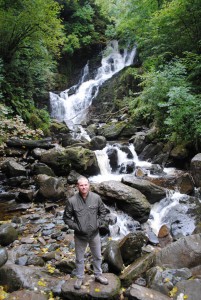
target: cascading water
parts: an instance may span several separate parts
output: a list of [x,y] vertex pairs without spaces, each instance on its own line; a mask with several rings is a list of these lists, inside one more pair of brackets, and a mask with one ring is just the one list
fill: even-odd
[[[84,67],[83,74],[78,84],[60,93],[61,94],[50,93],[50,101],[52,116],[60,121],[65,121],[69,128],[75,131],[79,131],[89,139],[84,130],[80,125],[86,117],[89,108],[93,100],[97,96],[100,87],[103,83],[125,67],[132,64],[136,51],[135,46],[129,53],[126,49],[120,54],[117,41],[113,41],[109,43],[105,53],[108,53],[102,58],[101,65],[93,79],[89,79],[89,68],[88,64]],[[120,180],[124,174],[124,167],[129,163],[133,168],[133,172],[131,172],[134,176],[137,166],[145,170],[150,168],[151,163],[139,160],[132,144],[127,147],[131,154],[131,155],[123,151],[120,145],[116,144],[114,145],[107,145],[103,150],[95,151],[100,169],[101,174],[90,178],[90,181],[94,181],[99,182],[107,180]],[[186,206],[180,206],[179,200],[183,197],[174,191],[173,195],[169,195],[158,203],[154,204],[151,211],[151,216],[146,225],[150,228],[157,234],[160,227],[164,224],[170,225],[167,215],[172,214],[172,209],[181,207],[185,213]],[[110,228],[111,234],[113,238],[118,238],[132,231],[132,221],[135,225],[135,221],[123,212],[110,209],[117,215],[117,224],[111,225]],[[108,151],[112,149],[115,150],[117,154],[116,169],[112,170],[108,156]],[[194,227],[194,221],[189,219],[188,221],[189,227],[187,230],[190,234]],[[169,172],[169,169],[164,169],[164,172]]]
[[[82,78],[78,84],[62,92],[58,95],[54,93],[50,92],[50,101],[51,111],[52,117],[57,119],[60,121],[65,121],[70,128],[75,130],[75,125],[79,125],[86,117],[89,108],[92,103],[92,101],[97,95],[100,87],[103,83],[125,67],[131,65],[133,61],[136,51],[135,46],[130,52],[125,49],[122,54],[120,53],[117,41],[111,41],[108,46],[105,53],[110,53],[101,59],[101,67],[97,69],[96,75],[94,79],[87,80],[89,71],[88,64],[85,66]],[[69,95],[69,91],[73,90],[75,94]]]

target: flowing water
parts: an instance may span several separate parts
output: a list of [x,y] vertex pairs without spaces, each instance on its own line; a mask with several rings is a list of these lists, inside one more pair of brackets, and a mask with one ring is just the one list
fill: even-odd
[[[50,93],[50,101],[52,116],[60,121],[65,121],[68,126],[72,129],[75,129],[75,125],[80,125],[83,120],[85,119],[89,108],[93,100],[97,95],[100,87],[103,83],[125,67],[132,64],[136,51],[135,47],[129,52],[126,48],[121,54],[120,52],[117,41],[113,41],[108,44],[108,46],[105,52],[107,54],[102,58],[101,65],[97,70],[94,79],[87,80],[89,71],[88,63],[85,67],[82,78],[78,84],[62,92],[58,95],[54,93]],[[73,90],[75,94],[69,95],[69,94]]]
[[[125,49],[122,53],[119,50],[117,41],[113,41],[109,43],[101,62],[101,66],[97,69],[96,74],[93,79],[89,79],[89,67],[87,63],[84,69],[82,76],[78,84],[60,93],[61,94],[50,93],[50,101],[52,116],[60,121],[65,121],[69,128],[75,131],[80,131],[89,141],[89,138],[81,125],[82,121],[87,117],[88,109],[92,103],[93,99],[97,96],[99,89],[103,83],[125,67],[132,64],[136,51],[135,46],[130,52]],[[91,182],[100,182],[108,180],[115,180],[120,181],[124,174],[120,174],[120,167],[124,164],[134,163],[135,169],[138,167],[142,168],[145,172],[151,167],[151,163],[149,162],[139,160],[134,148],[133,145],[128,145],[128,149],[132,154],[130,159],[125,151],[122,151],[120,145],[117,144],[113,145],[108,145],[102,150],[95,151],[100,169],[100,175],[89,178]],[[178,204],[182,196],[178,192],[174,191],[166,195],[168,196],[154,205],[151,210],[150,218],[146,224],[157,234],[160,227],[164,224],[170,225],[169,221],[166,217]],[[111,208],[113,214],[116,214],[117,220],[117,224],[110,226],[110,230],[113,237],[118,237],[128,234],[133,228],[134,220],[124,213]],[[112,148],[116,150],[118,159],[117,164],[118,166],[114,172],[111,167],[107,152]],[[190,235],[194,228],[194,221],[189,219],[189,227],[187,231]],[[167,174],[174,173],[174,168],[168,169],[167,168],[162,171]],[[185,212],[186,206],[184,205],[180,208]],[[135,175],[135,171],[133,171],[133,175]]]

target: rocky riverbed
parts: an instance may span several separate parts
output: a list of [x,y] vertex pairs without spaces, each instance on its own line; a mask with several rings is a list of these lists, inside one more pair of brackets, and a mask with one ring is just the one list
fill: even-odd
[[[178,170],[172,175],[164,174],[164,166],[172,166],[173,161],[181,160],[181,155],[172,148],[167,151],[167,145],[156,144],[147,139],[145,133],[136,132],[129,140],[143,159],[150,159],[154,162],[148,170],[135,166],[122,168],[122,180],[117,182],[112,180],[91,184],[91,189],[100,194],[105,204],[121,209],[133,220],[133,224],[127,223],[129,230],[126,236],[113,239],[110,230],[111,226],[115,226],[117,235],[120,230],[114,214],[108,210],[108,216],[100,230],[102,238],[103,269],[110,284],[106,287],[94,282],[90,253],[86,252],[86,278],[81,290],[77,291],[73,289],[74,279],[73,272],[75,265],[73,233],[64,223],[62,218],[66,198],[73,194],[76,189],[75,185],[77,178],[80,174],[90,177],[100,172],[99,166],[93,150],[105,148],[107,137],[95,135],[90,142],[82,141],[73,141],[68,133],[60,135],[56,144],[51,138],[38,141],[28,141],[13,139],[7,142],[7,148],[1,151],[0,175],[1,183],[0,204],[1,208],[0,233],[0,299],[117,299],[137,299],[141,300],[156,299],[183,299],[200,300],[201,267],[200,200],[200,154],[194,155],[189,164],[189,170]],[[168,217],[169,224],[162,226],[157,234],[153,232],[149,226],[145,225],[151,218],[152,206],[161,201],[172,201],[167,195],[169,190],[174,190],[176,186],[183,195]],[[194,219],[194,227],[188,232],[184,230],[185,220],[184,216]],[[114,170],[118,167],[116,159],[115,148],[109,154],[111,164]],[[121,141],[120,146],[130,159],[131,154],[127,143]],[[112,132],[110,128],[110,137]],[[115,138],[117,134],[115,129]]]

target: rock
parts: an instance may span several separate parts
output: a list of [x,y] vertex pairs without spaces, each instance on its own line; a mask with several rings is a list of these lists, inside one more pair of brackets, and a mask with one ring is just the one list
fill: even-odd
[[124,266],[122,258],[121,253],[118,242],[116,241],[109,241],[103,254],[104,260],[107,262],[109,266],[109,270],[118,274],[119,273],[123,270]]
[[31,149],[38,148],[49,149],[55,147],[55,146],[50,143],[52,142],[51,138],[44,139],[38,140],[25,140],[17,138],[12,138],[6,142],[7,145],[11,147],[17,147]]
[[140,286],[136,284],[132,284],[131,287],[126,290],[124,294],[127,298],[129,300],[170,300],[170,298],[165,295],[164,295],[161,293],[152,289],[147,288],[142,286]]
[[8,295],[6,298],[6,300],[34,300],[48,300],[49,298],[49,296],[41,293],[39,292],[32,291],[23,289],[23,290],[16,291],[9,294]]
[[73,169],[79,173],[83,174],[94,175],[98,174],[100,170],[99,169],[96,157],[94,152],[88,149],[86,149],[80,146],[74,147],[76,146],[73,147],[66,148],[60,147],[59,147],[47,151],[41,155],[41,160],[44,164],[45,163],[51,167],[54,171],[56,175],[68,175],[71,169]]
[[1,192],[0,195],[0,200],[3,201],[8,201],[16,198],[17,194],[18,193],[8,192]]
[[99,283],[94,281],[94,277],[87,275],[86,274],[84,282],[80,290],[75,290],[74,287],[75,279],[68,280],[62,287],[62,294],[61,294],[64,299],[72,300],[89,299],[102,299],[113,300],[117,299],[120,291],[120,282],[118,277],[113,274],[109,273],[104,273],[104,276],[108,279],[109,283],[108,285],[102,285]]
[[41,198],[44,199],[52,199],[56,200],[61,199],[64,197],[64,182],[62,178],[52,177],[45,175],[40,174],[35,177],[35,180],[39,189],[36,197],[35,196],[36,200]]
[[192,279],[190,280],[184,280],[177,283],[176,286],[177,289],[175,293],[173,290],[173,299],[176,300],[184,299],[185,295],[186,297],[186,299],[193,300],[200,300],[201,290],[201,279]]
[[145,245],[147,244],[148,239],[146,235],[141,232],[136,232],[134,233],[130,233],[123,238],[119,243],[119,247],[123,261],[126,266],[133,262],[134,261],[139,257],[141,256],[141,248]]
[[93,136],[89,144],[89,148],[92,150],[103,150],[101,149],[105,148],[107,142],[105,137],[101,136],[95,136],[94,138]]
[[155,263],[155,252],[148,254],[146,254],[136,260],[130,265],[125,269],[119,277],[123,286],[126,287],[127,287],[136,279],[152,267]]
[[17,231],[12,225],[8,224],[4,224],[0,226],[0,245],[2,246],[6,246],[10,244],[18,238],[18,233]]
[[6,285],[8,292],[12,292],[21,289],[28,289],[33,291],[38,289],[42,292],[46,292],[47,293],[51,291],[60,295],[61,293],[61,286],[65,283],[64,276],[59,278],[55,277],[57,276],[47,274],[47,269],[39,267],[31,266],[33,267],[23,266],[17,265],[10,262],[7,262],[4,266],[0,268],[0,285]]
[[182,267],[190,268],[194,267],[198,265],[200,260],[201,260],[201,234],[196,234],[194,235],[188,236],[181,238],[175,242],[171,244],[170,244],[164,248],[159,252],[156,255],[156,265],[160,266],[167,265],[167,263],[169,267],[176,268],[184,268]]
[[6,161],[2,166],[2,168],[5,172],[8,177],[26,176],[27,176],[27,169],[26,171],[25,167],[13,160],[8,160],[10,161]]
[[105,181],[99,184],[95,184],[91,185],[94,191],[104,197],[105,201],[105,202],[112,203],[112,204],[116,203],[118,207],[128,214],[128,215],[141,222],[146,222],[149,216],[150,210],[150,205],[147,200],[145,196],[140,192],[137,190],[122,183],[115,181]]
[[123,183],[128,185],[140,191],[141,193],[145,195],[148,201],[152,204],[159,201],[165,197],[166,197],[166,189],[163,188],[154,184],[147,180],[141,179],[137,179],[135,176],[131,175],[125,175],[124,177],[123,175],[122,181]]
[[34,192],[35,191],[31,190],[20,189],[18,196],[16,197],[16,201],[19,202],[32,202],[33,198]]
[[199,153],[192,158],[190,166],[192,174],[196,187],[201,187],[201,153]]
[[33,175],[43,174],[54,177],[55,175],[55,174],[51,168],[45,164],[43,163],[35,163],[32,167],[32,171]]
[[0,247],[0,267],[1,267],[7,262],[8,258],[8,253],[6,248]]
[[120,143],[119,148],[120,150],[126,153],[127,153],[127,158],[129,159],[133,159],[133,155],[129,147],[130,146],[125,144],[121,145]]
[[65,122],[59,122],[58,120],[54,119],[51,120],[50,130],[53,135],[60,135],[61,133],[64,134],[71,132],[70,131]]
[[92,137],[96,136],[97,132],[97,126],[94,124],[89,124],[91,125],[87,126],[86,131],[91,138],[94,138]]
[[158,238],[161,248],[164,248],[165,247],[173,241],[173,239],[170,233],[170,231],[168,227],[166,226],[168,225],[162,225],[160,229],[159,230],[158,234]]
[[77,181],[78,179],[81,175],[74,170],[70,171],[70,172],[67,178],[67,182],[70,184],[77,184]]
[[146,145],[146,136],[145,132],[137,132],[134,137],[133,143],[136,153],[138,154],[142,152]]
[[74,270],[76,266],[74,261],[68,259],[67,261],[67,259],[63,259],[63,260],[57,263],[56,264],[56,268],[60,270],[60,271],[65,273],[67,274],[71,274],[73,270]]
[[154,144],[150,143],[152,144],[148,144],[139,155],[138,158],[141,160],[146,160],[151,159],[161,151],[163,147],[163,144],[161,143]]
[[192,273],[188,268],[172,269],[163,269],[157,266],[152,268],[146,273],[146,275],[148,287],[152,289],[160,292],[167,295],[168,296],[170,292],[177,283],[183,280],[191,278],[192,274]]
[[106,152],[107,152],[108,157],[110,164],[111,167],[113,172],[117,170],[118,166],[118,158],[117,149],[113,147],[109,147]]
[[40,159],[42,154],[47,152],[45,151],[47,150],[39,148],[35,148],[32,150],[32,154],[34,158],[39,159]]
[[120,166],[119,173],[122,174],[130,174],[134,172],[135,168],[135,163],[132,161],[126,161],[128,162],[123,162]]
[[107,140],[114,140],[118,138],[123,130],[126,126],[127,125],[126,122],[122,121],[117,123],[112,123],[112,122],[102,126],[103,127],[98,128],[98,135],[104,136]]

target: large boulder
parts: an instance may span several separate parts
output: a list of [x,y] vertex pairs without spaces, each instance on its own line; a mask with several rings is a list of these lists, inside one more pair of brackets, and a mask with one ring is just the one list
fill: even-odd
[[143,255],[143,256],[137,259],[131,264],[126,268],[125,268],[120,276],[120,279],[123,286],[128,287],[132,282],[138,278],[152,267],[154,266],[155,262],[155,253],[151,253],[149,254]]
[[191,161],[191,168],[192,174],[196,187],[201,187],[201,153],[199,153],[193,157]]
[[121,252],[121,254],[123,261],[126,266],[133,262],[134,261],[139,257],[141,256],[142,251],[142,247],[146,245],[148,240],[147,236],[141,232],[133,232],[135,233],[130,233],[123,238],[119,243],[119,247]]
[[113,272],[118,273],[122,271],[124,267],[124,266],[120,250],[119,245],[117,241],[109,241],[103,254],[104,260],[105,261],[108,263],[109,267],[109,269]]
[[109,284],[107,285],[102,285],[99,283],[94,281],[94,279],[92,276],[86,275],[82,286],[80,290],[76,290],[74,289],[74,285],[76,278],[67,281],[62,287],[62,291],[61,296],[62,294],[63,299],[73,300],[88,299],[98,299],[96,300],[103,299],[114,300],[118,298],[120,291],[120,282],[119,278],[115,275],[111,273],[104,273],[104,275],[108,280]]
[[126,122],[112,122],[105,125],[104,125],[98,129],[98,134],[105,137],[108,140],[113,140],[119,137],[122,131],[126,126],[127,125]]
[[0,245],[2,246],[6,246],[10,244],[15,241],[18,237],[18,233],[16,229],[10,224],[4,224],[0,226]]
[[159,201],[165,197],[166,197],[166,189],[156,185],[156,184],[149,182],[151,181],[141,179],[137,179],[135,176],[131,175],[126,175],[122,178],[122,182],[134,188],[135,188],[145,195],[149,202],[152,204]]
[[167,296],[159,292],[152,289],[147,288],[136,284],[132,284],[125,292],[124,294],[128,300],[169,300],[171,299]]
[[55,177],[51,177],[44,174],[40,174],[35,177],[35,181],[36,181],[38,187],[37,198],[48,199],[52,199],[57,200],[63,198],[64,194],[64,185],[65,183],[62,178]]
[[26,176],[27,176],[27,171],[25,167],[14,160],[13,159],[11,160],[5,161],[2,165],[2,169],[6,174],[9,177]]
[[192,235],[185,237],[181,238],[177,241],[171,244],[170,244],[164,248],[159,252],[156,255],[156,265],[160,266],[167,265],[170,267],[175,268],[184,268],[182,267],[190,268],[194,267],[200,264],[201,258],[201,234],[194,234],[196,235]]
[[94,138],[93,136],[89,144],[89,148],[92,150],[103,150],[101,149],[105,148],[107,142],[105,137],[101,136],[95,136]]
[[54,171],[56,175],[67,175],[69,174],[71,169],[73,169],[81,174],[95,175],[99,173],[99,169],[96,157],[93,151],[84,148],[80,146],[76,146],[78,147],[71,147],[67,148],[59,147],[52,149],[49,150],[44,153],[41,154],[41,162],[45,163],[51,167]]
[[116,203],[119,208],[128,214],[128,215],[141,222],[146,222],[149,216],[150,210],[150,205],[145,196],[139,191],[120,182],[114,181],[106,181],[99,184],[93,184],[92,186],[93,190],[102,196],[103,196],[104,200],[110,204],[114,204]]
[[155,155],[159,154],[162,150],[163,149],[163,145],[164,144],[160,143],[155,144],[151,143],[147,145],[139,155],[139,159],[142,160],[144,160],[153,159]]

